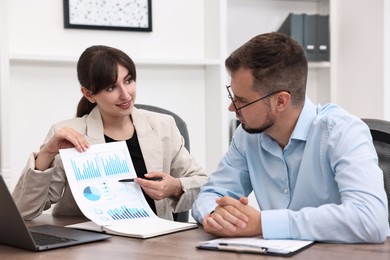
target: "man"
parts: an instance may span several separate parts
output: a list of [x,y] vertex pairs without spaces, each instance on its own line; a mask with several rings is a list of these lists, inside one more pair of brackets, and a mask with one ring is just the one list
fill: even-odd
[[[232,53],[224,62],[231,77],[231,85],[226,88],[232,101],[229,107],[229,111],[234,111],[241,124],[235,132],[230,147],[217,168],[203,187],[193,206],[192,213],[194,218],[204,226],[205,231],[216,236],[231,237],[262,235],[265,239],[302,239],[332,242],[355,243],[379,243],[384,241],[389,230],[387,203],[382,171],[378,166],[378,160],[368,127],[357,117],[350,114],[341,108],[333,104],[315,106],[306,95],[306,86],[308,65],[303,49],[298,43],[286,35],[277,33],[267,33],[255,37]],[[249,206],[247,197],[253,190],[261,211]]]

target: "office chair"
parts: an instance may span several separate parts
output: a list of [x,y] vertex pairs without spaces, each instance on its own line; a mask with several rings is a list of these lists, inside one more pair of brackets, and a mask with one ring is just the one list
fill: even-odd
[[373,140],[374,145],[378,155],[379,161],[379,165],[383,172],[384,176],[384,184],[387,195],[388,201],[389,213],[389,217],[388,221],[390,226],[390,121],[381,120],[379,119],[375,119],[363,118],[362,120],[367,124],[370,130]]
[[[142,104],[135,104],[135,108],[143,109],[173,116],[173,117],[180,132],[184,139],[185,143],[185,147],[189,152],[190,150],[190,146],[189,135],[186,123],[183,119],[173,112],[162,108],[150,105]],[[185,211],[183,212],[173,213],[174,221],[183,222],[188,222],[189,218],[189,211]]]

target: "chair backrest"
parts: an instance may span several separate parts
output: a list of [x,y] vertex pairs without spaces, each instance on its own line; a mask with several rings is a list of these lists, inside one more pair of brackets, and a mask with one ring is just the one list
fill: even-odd
[[[189,135],[186,122],[179,116],[175,113],[166,109],[150,105],[142,104],[135,104],[135,108],[143,109],[173,116],[173,117],[180,132],[183,137],[185,142],[185,146],[188,151],[190,151],[190,144]],[[188,222],[189,218],[189,211],[183,211],[185,212],[181,212],[175,213],[173,214],[174,220],[180,222]]]
[[190,143],[188,130],[186,122],[179,116],[175,113],[166,109],[150,105],[142,104],[135,104],[135,108],[136,107],[140,109],[143,109],[155,112],[166,114],[173,116],[173,117],[180,132],[183,137],[185,142],[185,146],[188,151],[190,151]]
[[384,184],[388,199],[389,215],[389,226],[390,224],[390,122],[385,120],[364,118],[363,120],[368,126],[371,132],[373,140],[374,145],[378,155],[379,161],[379,165],[383,172],[384,176]]

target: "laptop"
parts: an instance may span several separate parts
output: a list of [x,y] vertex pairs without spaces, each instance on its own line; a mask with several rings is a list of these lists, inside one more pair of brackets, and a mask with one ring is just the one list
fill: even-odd
[[109,238],[112,236],[104,234],[51,225],[43,225],[31,227],[28,228],[25,224],[5,182],[2,175],[0,173],[0,243],[20,248],[36,251],[41,251],[87,243],[104,240]]

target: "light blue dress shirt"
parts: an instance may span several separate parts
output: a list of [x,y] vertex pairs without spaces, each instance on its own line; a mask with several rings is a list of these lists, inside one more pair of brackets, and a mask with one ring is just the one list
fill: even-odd
[[354,243],[359,242],[379,243],[384,241],[389,231],[387,204],[387,198],[384,188],[383,174],[378,165],[378,160],[368,127],[364,122],[334,104],[316,107],[307,97],[306,102],[287,146],[283,150],[268,134],[248,134],[239,126],[235,133],[228,151],[222,159],[216,171],[210,175],[209,180],[203,187],[192,208],[192,215],[199,223],[203,222],[204,216],[216,208],[215,198],[229,196],[237,199],[243,196],[248,196],[253,190],[261,211],[261,220],[264,239],[303,239],[320,241]]

